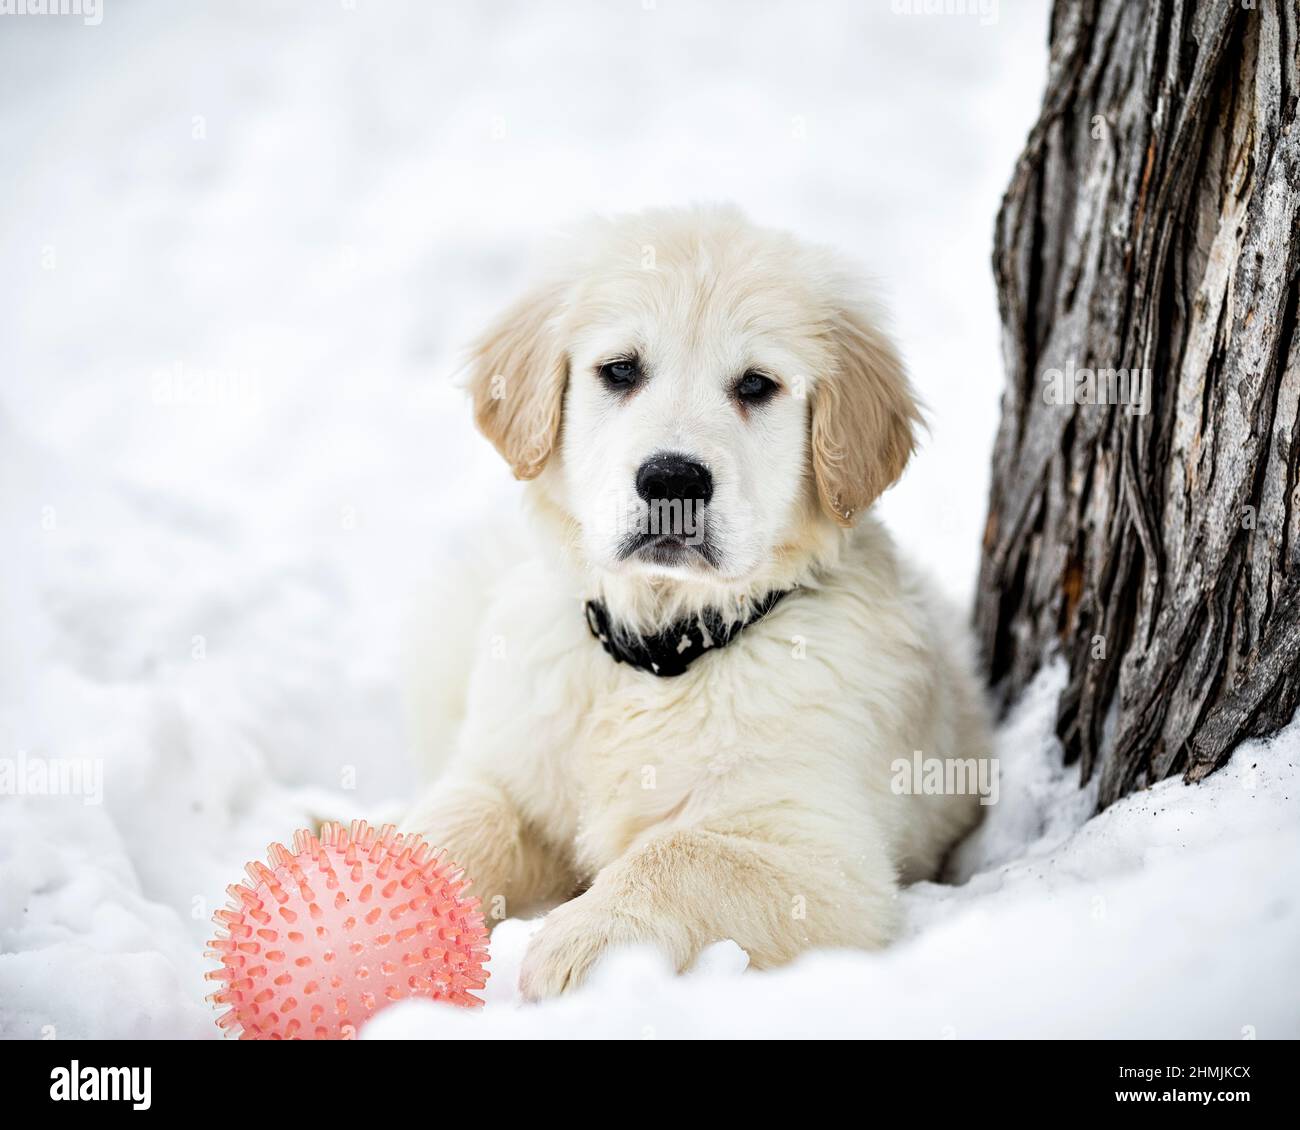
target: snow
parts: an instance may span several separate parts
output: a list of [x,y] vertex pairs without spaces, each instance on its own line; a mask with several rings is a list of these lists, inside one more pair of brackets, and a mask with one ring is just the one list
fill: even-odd
[[[420,585],[454,573],[479,529],[518,493],[449,381],[467,337],[515,290],[547,231],[583,213],[697,199],[734,199],[758,219],[838,244],[884,280],[903,347],[931,410],[931,440],[882,509],[893,530],[959,600],[972,592],[1001,377],[989,251],[993,214],[1042,90],[1046,4],[1002,4],[998,19],[895,15],[888,4],[555,3],[516,6],[246,3],[108,5],[97,28],[67,17],[3,17],[0,43],[0,387],[0,765],[102,771],[102,794],[0,795],[0,1036],[215,1037],[201,952],[224,889],[268,843],[317,818],[391,815],[416,787],[401,688],[400,640]],[[1300,1035],[1299,728],[1240,749],[1227,769],[1194,788],[1166,782],[1087,821],[1092,803],[1051,738],[1056,671],[1047,673],[1000,731],[1001,799],[956,858],[959,883],[906,890],[906,937],[883,954],[815,953],[783,972],[753,974],[734,943],[718,943],[689,976],[671,978],[651,953],[616,954],[577,996],[533,1008],[519,1005],[512,982],[534,922],[508,921],[495,933],[488,1008],[472,1015],[436,1006],[402,1006],[377,1019],[367,1036],[812,1035]]]

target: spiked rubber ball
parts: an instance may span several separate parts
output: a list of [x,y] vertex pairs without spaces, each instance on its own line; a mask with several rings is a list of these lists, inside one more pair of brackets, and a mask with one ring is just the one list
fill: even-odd
[[347,829],[330,822],[316,836],[305,830],[294,833],[292,852],[279,842],[269,846],[267,863],[249,863],[246,880],[226,888],[232,900],[213,916],[218,930],[206,953],[221,964],[205,976],[224,985],[208,999],[228,1009],[216,1019],[219,1027],[248,1039],[334,1039],[355,1037],[362,1024],[387,1005],[403,999],[424,998],[472,1007],[484,1003],[472,993],[486,983],[487,935],[477,898],[467,897],[468,878],[417,835],[399,835],[391,824],[377,831],[360,820]]

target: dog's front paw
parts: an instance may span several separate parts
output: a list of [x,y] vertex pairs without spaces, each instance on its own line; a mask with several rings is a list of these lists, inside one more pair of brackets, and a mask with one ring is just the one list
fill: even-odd
[[535,1001],[553,997],[575,989],[583,983],[600,958],[615,947],[658,942],[653,933],[630,917],[591,898],[591,891],[549,912],[542,927],[530,942],[522,964],[519,981],[520,991],[525,999]]

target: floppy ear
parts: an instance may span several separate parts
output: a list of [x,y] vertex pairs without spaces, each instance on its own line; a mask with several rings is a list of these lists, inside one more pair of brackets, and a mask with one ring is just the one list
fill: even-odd
[[538,476],[554,448],[559,432],[568,365],[554,333],[553,321],[561,310],[563,287],[554,284],[534,289],[506,310],[472,347],[472,369],[469,383],[477,426],[510,465],[516,478],[523,480]]
[[822,507],[843,526],[851,526],[858,516],[900,476],[915,447],[914,426],[920,422],[920,413],[901,361],[891,342],[869,319],[865,312],[845,311],[835,316],[830,331],[835,367],[820,377],[813,390],[811,445],[813,468]]

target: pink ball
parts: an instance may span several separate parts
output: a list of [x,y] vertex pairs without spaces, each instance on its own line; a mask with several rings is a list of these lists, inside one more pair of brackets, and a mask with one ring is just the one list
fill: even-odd
[[469,1008],[484,1003],[469,990],[482,989],[486,983],[487,935],[477,899],[464,896],[470,881],[417,835],[399,835],[391,824],[376,832],[363,821],[354,821],[348,830],[333,822],[322,826],[319,837],[305,830],[294,833],[292,853],[280,842],[268,847],[269,865],[254,861],[247,866],[249,879],[227,888],[232,901],[213,916],[219,933],[206,953],[222,964],[206,978],[226,984],[208,1000],[228,1008],[216,1023],[249,1039],[352,1039],[364,1022],[389,1004],[408,998],[443,1000]]

